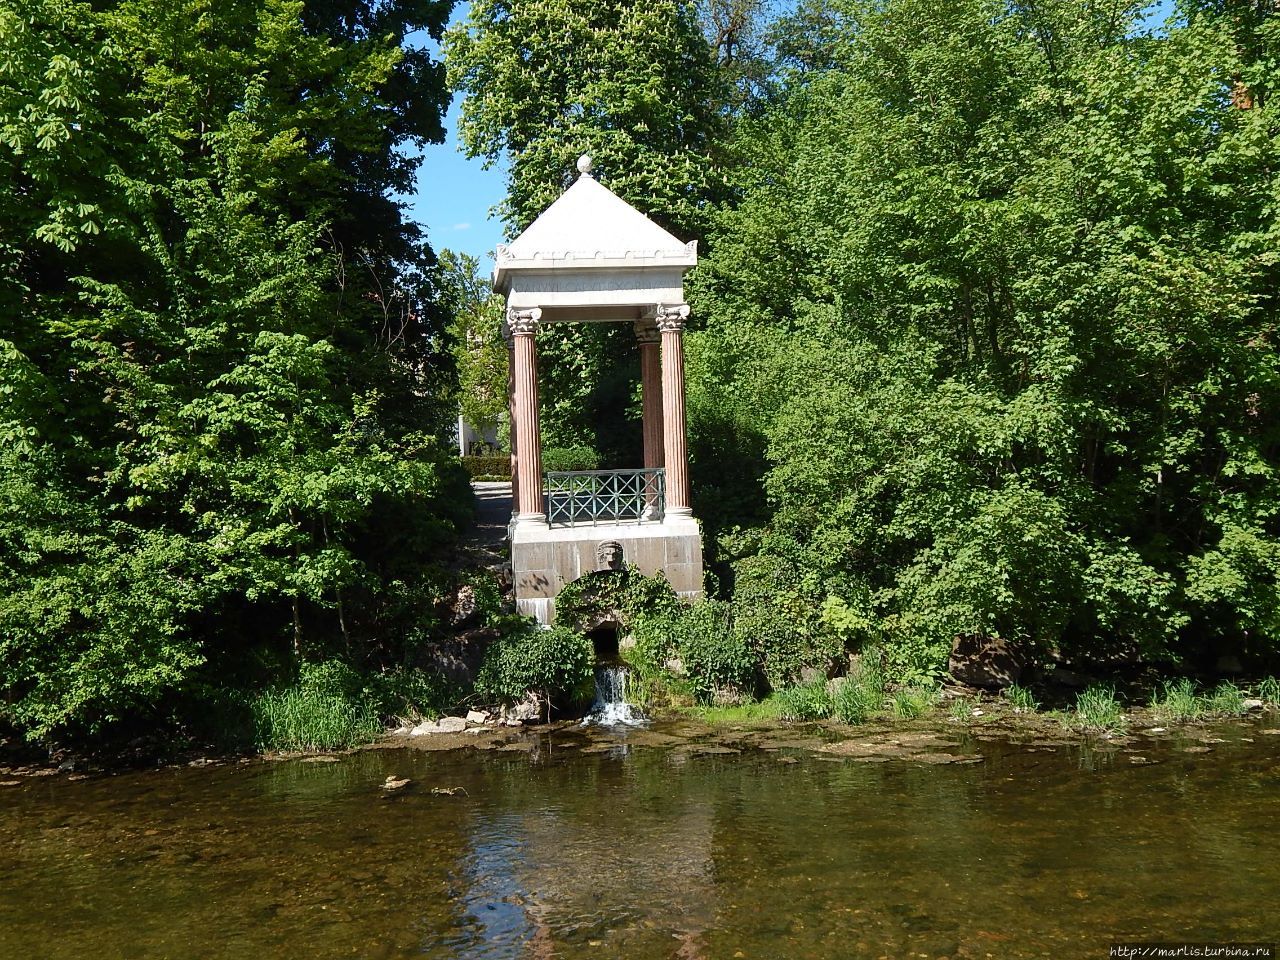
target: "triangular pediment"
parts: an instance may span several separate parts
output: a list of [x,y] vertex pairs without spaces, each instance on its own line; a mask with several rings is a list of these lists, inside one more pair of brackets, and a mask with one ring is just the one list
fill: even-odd
[[593,270],[605,267],[686,269],[697,263],[696,242],[684,243],[601,184],[585,172],[512,243],[498,246],[494,288],[505,292],[512,275],[527,271]]

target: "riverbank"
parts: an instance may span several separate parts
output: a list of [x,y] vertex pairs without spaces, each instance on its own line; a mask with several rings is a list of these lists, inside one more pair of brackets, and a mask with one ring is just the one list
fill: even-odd
[[130,767],[191,766],[300,759],[323,762],[362,751],[406,749],[427,752],[470,750],[539,756],[557,750],[591,754],[626,749],[662,748],[686,755],[734,754],[757,750],[789,757],[800,751],[821,758],[877,763],[891,761],[933,764],[982,762],[977,747],[986,742],[1030,750],[1082,746],[1144,763],[1152,751],[1166,749],[1188,754],[1210,753],[1221,743],[1280,735],[1280,705],[1248,694],[1254,690],[1236,687],[1230,714],[1212,713],[1205,704],[1176,699],[1179,691],[1170,683],[1174,696],[1145,705],[1097,704],[1096,698],[1082,695],[1085,709],[1039,709],[1020,691],[998,695],[961,688],[943,689],[911,717],[897,716],[892,695],[861,723],[851,724],[830,718],[796,720],[780,715],[792,701],[785,697],[733,706],[664,708],[653,711],[651,721],[639,725],[598,726],[571,719],[543,723],[518,721],[483,712],[389,729],[365,743],[334,750],[286,750],[243,753],[191,750],[163,759],[91,757],[59,752],[47,758],[27,744],[0,744],[0,787],[18,786],[27,778],[61,775],[73,780]]

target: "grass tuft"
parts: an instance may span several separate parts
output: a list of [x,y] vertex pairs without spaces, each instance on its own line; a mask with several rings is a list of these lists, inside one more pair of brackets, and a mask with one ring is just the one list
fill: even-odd
[[1003,690],[1003,697],[1017,712],[1035,713],[1039,708],[1039,703],[1028,688],[1014,684]]
[[1175,681],[1167,681],[1162,684],[1159,692],[1152,699],[1151,706],[1157,718],[1163,722],[1174,723],[1185,723],[1198,721],[1206,715],[1206,705],[1204,700],[1196,694],[1194,684],[1188,679],[1182,678]]
[[1271,706],[1280,706],[1280,680],[1273,676],[1268,676],[1261,681],[1258,686],[1258,696],[1267,704]]
[[1207,712],[1213,716],[1224,717],[1238,716],[1245,712],[1244,708],[1245,692],[1230,681],[1223,681],[1209,693],[1205,699],[1205,707]]
[[294,750],[340,749],[371,741],[383,730],[375,710],[366,704],[355,703],[339,695],[303,686],[268,691],[257,696],[252,703],[256,744],[259,749]]
[[832,715],[834,706],[833,698],[828,689],[826,678],[820,678],[807,684],[782,689],[776,693],[772,699],[776,706],[778,716],[782,719],[792,721],[809,721],[825,719]]
[[909,687],[898,690],[893,694],[891,704],[894,716],[900,719],[908,720],[917,718],[927,711],[934,704],[935,696],[932,691],[917,687]]
[[951,721],[961,723],[968,723],[974,719],[973,714],[973,710],[975,706],[975,701],[967,697],[962,697],[952,701],[948,713]]
[[1123,731],[1128,725],[1121,706],[1112,687],[1094,684],[1077,695],[1073,720],[1073,725],[1082,730],[1094,730],[1110,733]]

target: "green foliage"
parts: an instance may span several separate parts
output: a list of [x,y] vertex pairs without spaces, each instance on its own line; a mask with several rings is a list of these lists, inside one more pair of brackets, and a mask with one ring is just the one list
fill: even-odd
[[908,720],[918,718],[932,707],[936,698],[934,692],[926,688],[912,687],[904,687],[892,693],[891,706],[893,714],[896,718]]
[[1025,713],[1033,713],[1037,711],[1040,705],[1031,690],[1013,683],[1002,691],[1002,696],[1012,706],[1016,712]]
[[1195,685],[1188,679],[1182,678],[1175,681],[1164,681],[1159,691],[1152,699],[1151,707],[1155,715],[1160,721],[1168,723],[1196,722],[1205,716],[1205,703],[1196,693]]
[[241,680],[245,662],[319,659],[335,648],[375,664],[404,653],[382,638],[406,635],[436,602],[434,565],[468,511],[464,476],[446,453],[452,384],[441,315],[431,300],[430,249],[388,196],[409,190],[417,163],[412,147],[442,136],[443,76],[426,51],[403,43],[410,33],[442,29],[448,6],[411,0],[310,4],[245,0],[90,4],[71,0],[14,0],[0,9],[0,179],[11,187],[0,196],[0,684],[0,714],[32,738],[96,735],[129,721],[150,727],[211,677]]
[[498,476],[504,479],[511,479],[511,461],[509,453],[501,455],[487,455],[483,456],[475,455],[461,456],[459,460],[469,476],[473,479],[479,479],[490,476]]
[[254,728],[254,745],[260,749],[287,750],[316,750],[345,748],[373,740],[382,730],[379,713],[358,673],[341,661],[326,661],[302,665],[296,684],[264,691],[250,701]]
[[[508,431],[508,351],[501,333],[504,305],[502,297],[493,291],[490,280],[474,256],[442,250],[437,267],[441,306],[450,314],[449,332],[453,342],[453,358],[457,368],[459,410],[464,419],[479,430]],[[501,470],[489,470],[485,473],[501,473]]]
[[756,662],[741,633],[734,628],[730,606],[722,602],[707,600],[692,606],[668,621],[676,652],[690,681],[695,698],[702,703],[709,703],[720,697],[735,698],[752,695]]
[[[734,558],[734,593],[756,590],[753,566],[793,571],[778,606],[779,635],[760,617],[771,683],[783,686],[824,635],[810,626],[814,610],[846,644],[883,643],[886,666],[899,682],[926,684],[941,673],[956,635],[994,635],[1032,650],[1182,659],[1225,647],[1263,656],[1280,645],[1279,373],[1274,341],[1276,140],[1273,134],[1274,24],[1192,2],[1193,16],[1155,37],[1136,29],[1136,6],[1102,10],[1081,0],[1044,6],[965,0],[940,7],[917,0],[837,0],[818,23],[803,9],[783,29],[798,66],[769,105],[736,126],[738,203],[719,211],[694,282],[693,311],[706,325],[689,342],[691,448],[719,459],[738,446],[751,456],[725,469],[748,522],[765,525],[754,553]],[[1232,77],[1254,92],[1241,110]],[[705,461],[702,472],[720,474],[720,460]],[[768,501],[750,500],[752,479]]]
[[1258,697],[1267,704],[1274,707],[1280,704],[1280,680],[1273,676],[1267,676],[1258,684]]
[[511,703],[521,700],[529,692],[539,693],[553,703],[571,696],[592,680],[593,647],[585,635],[565,627],[540,628],[529,622],[525,628],[504,633],[488,647],[476,679],[476,689],[481,695],[498,702]]
[[1234,684],[1228,681],[1223,681],[1216,686],[1205,698],[1206,711],[1211,715],[1223,717],[1234,717],[1244,713],[1244,691]]
[[826,674],[843,655],[844,643],[840,635],[824,618],[821,588],[793,562],[762,551],[734,563],[733,616],[735,628],[752,651],[769,686],[776,690],[795,684],[806,666]]
[[544,470],[555,471],[596,470],[601,468],[599,455],[592,447],[582,446],[551,447],[542,451],[542,461]]
[[1077,694],[1072,725],[1083,731],[1097,731],[1106,733],[1121,732],[1127,727],[1127,720],[1113,688],[1094,684]]
[[718,170],[711,154],[720,125],[717,111],[726,93],[692,5],[673,0],[638,5],[620,0],[539,0],[519,4],[498,0],[475,0],[466,21],[448,32],[445,43],[450,85],[463,94],[460,139],[470,155],[507,163],[508,189],[502,213],[516,231],[528,225],[567,186],[579,154],[592,154],[598,176],[616,193],[680,232],[688,232],[703,218],[707,202],[719,195]]
[[784,688],[776,692],[771,699],[776,705],[778,715],[782,720],[797,721],[811,721],[825,719],[833,714],[835,705],[825,677],[807,684]]
[[566,585],[556,597],[557,619],[562,623],[584,628],[589,620],[601,614],[610,613],[621,618],[624,624],[638,628],[642,619],[656,620],[675,614],[684,608],[662,572],[651,577],[643,575],[632,565],[624,570],[598,573],[582,577]]

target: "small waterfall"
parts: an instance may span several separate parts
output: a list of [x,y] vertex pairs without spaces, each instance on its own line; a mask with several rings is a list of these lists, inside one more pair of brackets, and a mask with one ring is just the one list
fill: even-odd
[[598,663],[594,670],[595,690],[595,700],[591,711],[582,723],[610,726],[621,725],[637,725],[646,722],[646,718],[637,709],[627,702],[629,671],[625,663]]

